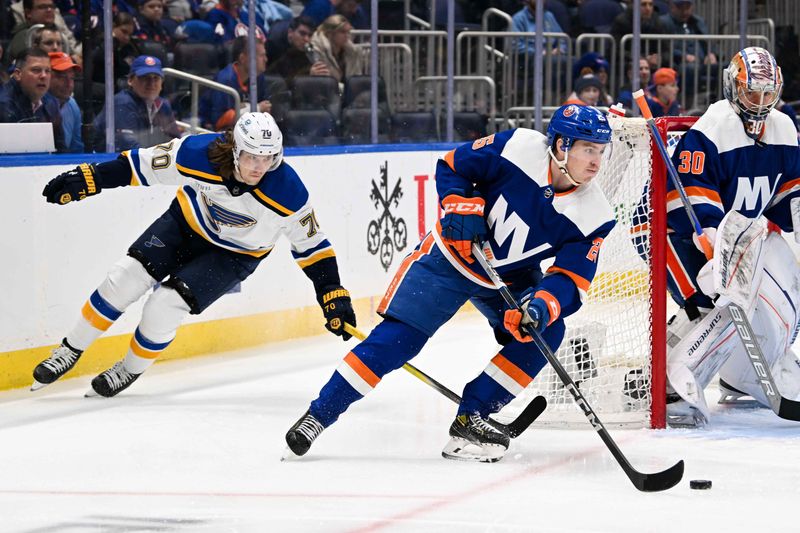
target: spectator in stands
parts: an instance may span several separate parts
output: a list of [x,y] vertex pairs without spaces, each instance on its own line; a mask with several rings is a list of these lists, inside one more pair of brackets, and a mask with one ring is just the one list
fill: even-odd
[[30,41],[29,46],[37,47],[47,52],[64,52],[63,37],[54,24],[39,25],[37,24],[29,29],[29,37]]
[[[114,77],[115,83],[123,79],[127,79],[130,72],[130,66],[134,59],[141,54],[136,44],[131,38],[135,29],[135,23],[132,14],[121,12],[114,15],[112,34],[114,66]],[[93,81],[103,83],[105,70],[104,53],[102,45],[93,52]]]
[[793,123],[798,131],[800,131],[800,127],[798,127],[797,115],[793,107],[786,102],[782,99],[780,99],[777,104],[776,107],[777,110],[782,112],[791,118]]
[[267,42],[267,53],[272,65],[284,55],[290,48],[296,48],[303,51],[309,43],[317,24],[309,17],[299,16],[289,20],[280,21],[271,26]]
[[653,86],[649,89],[649,93],[646,97],[651,110],[654,117],[671,116],[677,116],[681,115],[681,109],[677,97],[679,90],[677,82],[677,72],[673,69],[664,67],[657,70],[653,75]]
[[[129,87],[116,94],[114,98],[115,116],[115,149],[124,150],[163,143],[180,136],[182,132],[176,123],[173,111],[168,101],[160,96],[163,83],[163,74],[161,61],[157,57],[141,55],[133,61],[128,80]],[[94,123],[97,140],[96,150],[105,151],[105,110],[99,114]]]
[[[238,91],[244,108],[249,108],[250,93],[249,50],[247,37],[242,36],[234,39],[232,50],[234,60],[217,74],[215,81],[233,88]],[[204,123],[212,129],[221,131],[232,126],[237,118],[234,106],[234,99],[225,93],[218,91],[207,91],[204,95],[205,105],[202,106],[201,117]],[[259,41],[256,45],[257,88],[258,112],[264,112],[268,113],[272,111],[272,105],[269,99],[267,84],[263,74],[266,70],[267,58],[264,43]]]
[[[708,34],[707,27],[705,21],[694,13],[694,0],[670,0],[670,13],[660,18],[665,34],[704,35]],[[673,54],[673,58],[676,64],[686,63],[695,65],[704,64],[717,64],[717,59],[715,54],[707,49],[706,43],[693,41],[686,42],[685,57],[683,53],[684,49],[680,43],[676,45]]]
[[307,16],[313,20],[315,25],[319,25],[329,17],[335,15],[343,15],[350,22],[351,26],[357,29],[370,29],[370,20],[361,6],[361,0],[311,0],[305,3],[305,7],[301,14],[303,16]]
[[573,81],[581,77],[587,75],[594,75],[599,79],[602,85],[602,92],[600,101],[598,105],[604,106],[613,104],[608,87],[608,79],[609,63],[603,56],[596,52],[588,52],[573,64]]
[[50,52],[49,57],[52,71],[49,91],[59,102],[65,144],[68,152],[75,153],[84,153],[84,145],[81,134],[82,119],[80,109],[73,96],[75,77],[82,70],[80,66],[74,63],[70,57],[65,52]]
[[355,48],[351,40],[351,34],[352,26],[346,17],[342,15],[334,15],[327,18],[317,29],[312,37],[311,42],[313,49],[313,63],[320,61],[324,63],[328,69],[330,75],[342,84],[346,78],[357,75],[362,75],[365,71],[365,56]]
[[[237,25],[240,24],[247,26],[249,22],[248,14],[241,11],[243,0],[220,0],[219,4],[207,14],[205,22],[211,25],[214,29],[215,34],[221,37],[222,41],[227,42],[236,38],[235,30]],[[256,25],[261,31],[263,35],[267,35],[264,29],[264,20],[256,13]]]
[[[654,7],[654,0],[640,0],[641,28],[641,34],[665,34],[663,25]],[[610,32],[615,38],[619,42],[624,35],[633,33],[632,25],[633,23],[633,10],[629,8],[615,18],[612,24]],[[651,70],[657,69],[661,64],[661,60],[658,55],[657,50],[657,43],[642,43],[641,55],[647,58]],[[630,44],[626,48],[627,53],[630,54]]]
[[[294,18],[288,29],[286,36],[288,47],[278,60],[274,61],[270,54],[270,65],[267,71],[268,74],[274,74],[282,76],[288,84],[297,76],[307,75],[324,76],[331,76],[330,72],[326,64],[315,57],[310,42],[313,31],[312,21],[307,17],[301,17]],[[270,45],[275,41],[271,36],[268,41]]]
[[10,80],[0,90],[0,122],[6,123],[37,122],[52,123],[55,147],[58,152],[65,152],[64,134],[58,102],[48,91],[50,87],[51,75],[50,59],[47,53],[38,48],[31,47],[21,53],[17,58],[14,71]]
[[591,74],[587,74],[577,79],[574,84],[574,91],[564,103],[563,105],[572,104],[592,106],[607,105],[601,101],[603,87],[601,81],[595,76]]
[[[511,31],[534,33],[536,32],[535,16],[536,8],[536,0],[528,0],[527,5],[513,15],[512,20]],[[559,25],[554,16],[550,11],[545,10],[543,25],[544,32],[563,33],[563,29]],[[556,40],[546,39],[545,48],[555,55],[567,53],[567,45],[566,40]],[[517,49],[518,53],[524,53],[533,54],[535,51],[535,40],[532,38],[519,39],[517,43]]]
[[187,20],[195,18],[199,15],[199,3],[195,0],[165,0],[165,11],[167,16],[174,21],[179,24]]
[[164,7],[163,0],[141,0],[138,7],[138,13],[135,18],[136,27],[133,37],[138,40],[143,41],[151,41],[163,44],[165,48],[170,49],[172,45],[172,36],[162,24],[162,19],[164,11]]
[[69,54],[77,64],[81,64],[81,46],[72,33],[67,27],[53,0],[25,0],[11,5],[11,9],[15,14],[15,18],[19,17],[18,24],[12,31],[12,39],[8,47],[7,54],[9,59],[14,59],[29,46],[27,30],[36,24],[55,24],[61,34],[65,52]]
[[[280,21],[291,20],[293,16],[292,9],[288,6],[274,0],[256,0],[255,5],[256,14],[264,21],[264,27],[267,31],[271,31],[272,26]],[[247,13],[249,9],[248,1],[244,1],[242,8],[243,13]]]
[[[626,70],[626,84],[621,89],[617,98],[618,102],[622,103],[625,108],[629,110],[633,109],[632,86],[632,81],[633,74],[632,63],[628,62]],[[638,87],[647,93],[651,84],[651,72],[648,60],[644,58],[640,58],[639,65],[639,82]]]

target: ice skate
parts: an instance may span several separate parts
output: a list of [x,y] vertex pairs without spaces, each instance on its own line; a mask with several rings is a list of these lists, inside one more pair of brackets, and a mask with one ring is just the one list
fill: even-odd
[[70,347],[64,339],[59,347],[55,348],[48,359],[43,361],[37,365],[33,372],[34,381],[31,387],[31,391],[36,391],[52,383],[68,372],[76,363],[82,354],[82,351],[76,350]]
[[495,462],[501,460],[510,444],[510,438],[489,421],[477,413],[458,415],[451,425],[449,432],[451,439],[442,450],[442,456],[448,459],[481,462]]
[[310,448],[312,444],[325,428],[308,410],[290,429],[285,436],[288,447],[281,460],[297,458],[304,455]]
[[99,396],[108,397],[113,397],[131,385],[141,374],[134,374],[129,372],[125,369],[122,361],[119,361],[110,369],[100,374],[93,379],[91,383],[91,388],[86,394],[87,397]]
[[739,407],[747,407],[751,408],[762,407],[753,397],[742,391],[732,386],[720,378],[719,381],[720,398],[717,404],[724,405],[729,405]]
[[707,421],[703,414],[699,410],[683,399],[676,393],[667,394],[667,404],[666,408],[667,414],[667,422],[670,427],[683,428],[697,428],[705,426]]

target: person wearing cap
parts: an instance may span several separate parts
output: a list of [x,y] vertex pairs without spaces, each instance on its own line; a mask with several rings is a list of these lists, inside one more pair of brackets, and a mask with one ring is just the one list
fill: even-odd
[[49,92],[59,101],[65,144],[68,152],[77,153],[84,153],[84,145],[81,134],[82,117],[80,109],[73,96],[75,75],[81,72],[82,68],[72,61],[71,57],[63,52],[49,52],[52,75]]
[[133,36],[140,41],[149,41],[161,43],[166,48],[171,49],[173,38],[169,31],[162,25],[162,19],[164,11],[164,0],[140,0],[138,7],[138,12],[135,18],[136,29]]
[[581,77],[576,80],[574,86],[574,91],[566,101],[562,105],[574,104],[579,105],[597,106],[602,94],[603,87],[601,82],[598,77],[590,74]]
[[[158,144],[180,136],[182,132],[176,123],[173,111],[168,101],[160,96],[163,83],[163,74],[161,61],[153,56],[142,55],[135,58],[131,65],[128,81],[129,87],[116,94],[114,98],[115,118],[115,147],[119,150],[123,150]],[[105,110],[99,114],[94,123],[97,141],[95,147],[101,151],[105,151]]]
[[609,63],[603,56],[596,52],[589,52],[580,57],[573,66],[573,79],[576,80],[583,76],[590,75],[596,76],[601,81],[601,97],[598,105],[604,106],[613,104],[613,99],[610,97],[608,89],[608,81]]
[[677,83],[677,72],[673,69],[664,67],[657,70],[653,75],[653,84],[649,90],[649,94],[646,97],[652,113],[654,117],[669,116],[678,116],[682,113],[677,97],[679,90]]
[[47,53],[38,48],[31,47],[24,51],[17,59],[11,79],[0,90],[0,122],[7,123],[52,122],[55,149],[59,152],[66,152],[61,116],[58,101],[48,91],[50,87],[51,77],[50,59]]

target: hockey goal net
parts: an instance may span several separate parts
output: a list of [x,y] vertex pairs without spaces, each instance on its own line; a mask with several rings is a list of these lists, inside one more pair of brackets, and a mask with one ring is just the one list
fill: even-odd
[[[566,319],[567,330],[557,356],[605,425],[620,427],[665,427],[665,333],[667,304],[665,254],[665,185],[668,178],[662,161],[651,140],[647,125],[642,118],[622,118],[611,115],[610,119],[613,133],[612,147],[595,181],[600,185],[614,210],[617,224],[604,242],[599,259],[597,273],[581,310]],[[540,420],[548,425],[581,427],[586,418],[549,364],[509,408],[513,411],[540,393],[548,399],[548,408]],[[683,117],[657,119],[662,136],[671,148],[695,119]]]

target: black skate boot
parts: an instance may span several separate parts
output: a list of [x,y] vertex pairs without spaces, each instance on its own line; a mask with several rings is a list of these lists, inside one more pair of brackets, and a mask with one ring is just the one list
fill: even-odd
[[124,367],[122,361],[119,361],[110,369],[100,374],[93,379],[91,383],[91,389],[85,396],[94,396],[99,395],[105,397],[112,397],[129,387],[141,374],[134,374],[127,371]]
[[285,436],[288,447],[288,451],[283,458],[292,458],[289,452],[296,457],[304,455],[310,448],[312,444],[325,428],[322,424],[318,421],[307,411],[290,429]]
[[54,349],[49,358],[43,361],[37,365],[33,372],[34,382],[31,387],[32,391],[38,390],[54,382],[70,370],[76,363],[81,356],[83,352],[70,347],[65,338],[60,346]]
[[450,459],[459,460],[485,462],[495,462],[501,460],[510,443],[510,437],[478,413],[458,415],[450,427],[449,432],[451,439],[442,452],[443,457]]

